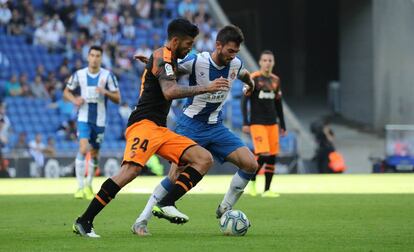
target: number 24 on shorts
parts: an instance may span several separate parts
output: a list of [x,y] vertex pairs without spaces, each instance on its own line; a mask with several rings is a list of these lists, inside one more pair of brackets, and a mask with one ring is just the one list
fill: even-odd
[[133,139],[133,143],[134,142],[131,147],[131,150],[136,150],[138,149],[138,145],[139,145],[139,149],[140,149],[144,152],[146,152],[148,147],[149,140],[148,139],[144,139],[140,145],[140,141],[141,142],[140,138],[137,137]]

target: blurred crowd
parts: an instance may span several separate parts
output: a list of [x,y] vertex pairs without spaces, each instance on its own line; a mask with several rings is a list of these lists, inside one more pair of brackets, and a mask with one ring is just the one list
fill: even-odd
[[[205,0],[122,0],[116,1],[94,0],[40,0],[34,1],[24,0],[14,1],[0,0],[0,34],[24,37],[26,43],[46,48],[49,53],[64,55],[62,63],[52,70],[46,70],[45,66],[41,64],[36,66],[36,74],[32,80],[26,73],[12,73],[9,79],[4,80],[3,94],[0,94],[0,101],[7,97],[26,97],[46,99],[50,100],[49,109],[57,109],[59,113],[67,118],[57,130],[57,134],[62,136],[66,139],[76,141],[76,109],[71,103],[64,100],[62,94],[67,79],[75,70],[85,67],[88,50],[91,45],[100,45],[104,48],[103,63],[104,67],[113,71],[118,78],[129,75],[138,76],[143,72],[144,64],[133,61],[132,56],[136,53],[149,57],[153,49],[163,46],[166,39],[166,28],[170,19],[178,17],[184,17],[197,24],[200,29],[200,33],[194,45],[194,51],[213,51],[217,27],[209,13],[209,7]],[[30,154],[37,153],[54,153],[48,145],[33,144],[37,141],[46,141],[40,135],[35,137],[34,142],[30,145],[25,133],[21,132],[13,148],[14,152]],[[5,112],[5,104],[1,102],[0,119],[0,146],[4,147],[7,143],[8,133],[11,127]],[[124,103],[120,108],[119,112],[124,124],[130,112],[129,104]],[[133,85],[137,88],[139,83],[124,82],[119,85]],[[53,139],[49,139],[50,146],[53,146]]]

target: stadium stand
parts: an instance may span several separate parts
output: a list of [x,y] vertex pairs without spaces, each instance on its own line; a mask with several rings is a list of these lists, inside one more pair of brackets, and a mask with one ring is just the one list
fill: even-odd
[[[32,140],[37,133],[43,134],[43,139],[51,138],[55,139],[57,154],[74,155],[79,147],[77,142],[57,133],[63,122],[71,119],[60,113],[59,109],[52,109],[50,104],[60,100],[65,80],[74,69],[85,66],[85,53],[91,44],[101,43],[107,52],[103,60],[104,67],[111,68],[117,75],[123,102],[133,107],[136,103],[139,92],[142,69],[137,62],[133,62],[132,57],[136,50],[142,46],[152,49],[161,46],[165,40],[165,32],[168,21],[180,14],[198,24],[202,33],[200,40],[208,38],[205,42],[199,41],[197,48],[201,50],[210,46],[216,33],[214,22],[208,12],[208,5],[203,1],[178,1],[174,0],[156,1],[111,1],[107,3],[99,1],[92,1],[84,5],[82,1],[50,1],[37,0],[33,1],[10,1],[2,7],[10,9],[12,16],[8,22],[0,23],[0,99],[5,102],[7,115],[10,119],[12,131],[9,135],[9,141],[3,151],[7,153],[12,151],[20,133],[26,133],[28,141]],[[121,137],[123,126],[118,110],[118,106],[108,102],[109,119],[101,153],[118,153],[123,150],[124,142]],[[32,94],[11,96],[7,93],[7,86],[13,74],[19,76],[26,73],[31,86],[37,74],[40,75],[50,98],[35,98]],[[234,85],[223,115],[228,125],[235,129],[241,129],[242,119],[240,107],[240,98],[242,94],[242,83],[238,81]],[[59,38],[56,45],[40,40],[38,34],[46,34],[55,32]],[[122,29],[129,23],[128,19],[133,19],[132,34]],[[90,21],[88,28],[81,24],[86,21]],[[61,70],[62,65],[69,70]]]

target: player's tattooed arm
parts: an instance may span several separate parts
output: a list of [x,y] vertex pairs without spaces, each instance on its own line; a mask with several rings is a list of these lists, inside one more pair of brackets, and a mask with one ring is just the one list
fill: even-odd
[[208,85],[184,86],[178,85],[175,80],[163,79],[159,79],[159,80],[162,91],[164,96],[166,100],[178,99],[180,98],[189,97],[205,93],[213,93],[219,91],[225,91],[229,89],[229,83],[227,79],[223,78],[219,78],[213,81]]

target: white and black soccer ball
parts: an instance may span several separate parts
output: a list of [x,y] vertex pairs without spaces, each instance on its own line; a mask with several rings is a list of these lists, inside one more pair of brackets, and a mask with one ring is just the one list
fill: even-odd
[[242,211],[238,210],[231,210],[226,212],[222,215],[222,216],[220,220],[220,229],[223,233],[224,235],[235,236],[242,236],[246,234],[248,229],[251,225],[250,226],[250,222],[247,217]]

